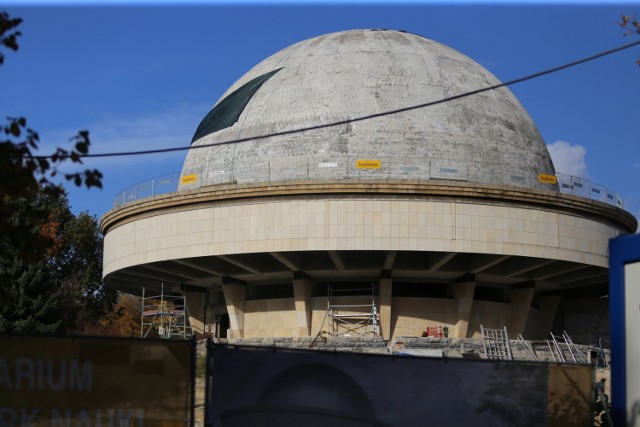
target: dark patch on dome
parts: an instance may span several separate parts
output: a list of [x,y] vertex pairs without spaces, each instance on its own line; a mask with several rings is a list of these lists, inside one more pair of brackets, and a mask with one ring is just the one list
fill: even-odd
[[279,68],[270,72],[261,75],[253,79],[228,95],[213,108],[204,118],[200,123],[192,139],[191,143],[203,137],[223,129],[231,126],[236,123],[246,106],[254,95],[267,80],[283,68]]

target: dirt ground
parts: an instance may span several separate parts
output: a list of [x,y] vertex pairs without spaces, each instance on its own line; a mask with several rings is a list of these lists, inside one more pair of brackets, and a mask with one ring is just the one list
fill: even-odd
[[205,403],[205,378],[196,378],[195,391],[195,427],[204,427]]

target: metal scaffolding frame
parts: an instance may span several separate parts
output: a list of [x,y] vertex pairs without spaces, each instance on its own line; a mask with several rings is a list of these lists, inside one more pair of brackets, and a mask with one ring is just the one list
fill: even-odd
[[576,364],[583,363],[583,364],[588,363],[588,359],[573,342],[568,333],[564,330],[562,336],[557,336],[550,332],[551,340],[547,340],[547,344],[554,359],[554,361],[562,363],[572,363]]
[[480,324],[484,351],[486,357],[490,359],[507,360],[513,360],[513,355],[511,349],[506,327],[502,329],[491,329],[485,328]]
[[[330,320],[330,334],[333,336],[341,336],[350,335],[351,333],[362,336],[370,335],[379,336],[379,316],[375,300],[375,282],[373,282],[367,287],[361,287],[357,288],[349,287],[343,287],[338,284],[328,284],[328,303],[327,316]],[[335,304],[335,298],[341,296],[353,296],[354,292],[363,292],[364,290],[367,294],[362,296],[371,298],[371,303],[367,304]]]
[[164,294],[164,285],[162,283],[159,294],[149,293],[145,287],[142,288],[141,333],[141,337],[158,337],[168,339],[173,339],[178,338],[183,339],[191,337],[192,333],[185,310],[185,299],[183,295]]
[[539,358],[535,352],[530,342],[525,340],[521,333],[519,334],[516,339],[517,343],[522,347],[527,354],[530,360],[539,360]]

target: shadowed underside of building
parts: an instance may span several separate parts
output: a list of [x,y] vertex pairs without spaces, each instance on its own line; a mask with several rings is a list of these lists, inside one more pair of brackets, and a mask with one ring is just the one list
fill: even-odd
[[[505,87],[434,105],[360,120],[368,116],[451,97],[500,83],[487,70],[458,52],[417,35],[393,31],[354,30],[320,36],[291,46],[262,61],[232,86],[199,125],[186,158],[178,191],[127,203],[107,213],[102,220],[105,242],[104,278],[108,285],[126,292],[165,289],[186,294],[192,328],[205,333],[220,315],[228,315],[231,338],[313,336],[344,319],[342,333],[376,333],[386,338],[421,335],[427,326],[446,326],[453,337],[478,337],[481,327],[508,328],[510,334],[535,339],[547,337],[562,302],[571,299],[595,300],[608,293],[608,238],[636,231],[636,219],[618,206],[559,191],[553,164],[535,125],[513,95]],[[358,326],[357,316],[375,305],[374,328]]]

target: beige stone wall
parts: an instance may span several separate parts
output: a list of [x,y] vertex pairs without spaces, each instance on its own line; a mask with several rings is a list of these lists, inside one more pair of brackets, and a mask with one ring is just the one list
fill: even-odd
[[193,332],[199,334],[205,334],[205,325],[204,321],[205,317],[205,299],[206,301],[205,293],[201,292],[185,292],[185,302],[188,316],[188,320]]
[[311,336],[316,336],[319,332],[324,331],[330,332],[330,327],[329,320],[327,315],[328,301],[328,297],[312,297],[311,300]]
[[[397,298],[393,299],[392,318],[392,337],[403,336],[421,336],[428,326],[447,326],[453,336],[457,319],[457,305],[454,299]],[[292,337],[299,336],[296,321],[295,309],[293,299],[274,299],[270,300],[250,300],[245,302],[245,326],[244,337],[248,338],[265,336]],[[510,304],[493,302],[474,301],[469,333],[477,339],[480,335],[480,321],[486,328],[501,328],[507,325],[511,311]],[[326,297],[317,297],[312,299],[312,336],[316,335],[321,330],[330,331],[330,320],[326,318],[327,301]],[[336,299],[336,303],[343,304],[360,304],[367,298],[346,298]]]
[[[393,338],[401,336],[421,336],[428,326],[448,326],[451,337],[455,337],[455,329],[458,318],[456,299],[451,299],[395,297],[393,301],[391,330]],[[276,337],[295,337],[300,336],[296,321],[294,299],[272,299],[270,300],[248,300],[245,304],[245,323],[244,338],[271,336]],[[480,323],[486,328],[501,329],[508,324],[511,314],[511,304],[485,301],[474,301],[470,320],[468,336],[472,338],[480,338]],[[330,320],[326,317],[327,307],[327,297],[317,297],[312,299],[312,336],[317,335],[320,330],[330,331]],[[527,325],[527,336],[538,333],[539,310],[533,309]],[[364,302],[367,298],[357,297],[355,298],[343,298],[335,303],[346,304],[357,304]]]
[[[393,298],[392,321],[392,336],[421,336],[428,326],[445,326],[449,328],[449,337],[456,337],[456,326],[458,319],[458,309],[456,300],[451,299],[401,298]],[[511,314],[511,304],[507,303],[480,301],[475,300],[473,304],[467,336],[471,338],[480,338],[480,324],[487,328],[499,328],[508,327]]]
[[[528,321],[524,331],[523,336],[527,339],[539,339],[544,340],[549,338],[550,329],[544,328],[546,327],[542,326],[553,322],[553,318],[545,322],[541,310],[537,308],[531,308]],[[516,338],[515,336],[510,338]]]
[[455,299],[435,299],[398,297],[392,298],[391,330],[392,337],[403,336],[421,336],[428,326],[447,326],[452,333],[455,327],[457,320],[457,303]]
[[[300,336],[295,309],[294,299],[283,298],[280,299],[249,300],[245,302],[244,324],[245,328],[243,337],[248,338],[269,336],[280,337],[293,337]],[[311,301],[311,336],[316,336],[321,330],[330,332],[330,321],[327,315],[327,297],[313,297]],[[339,304],[365,304],[371,301],[365,297],[351,297],[345,298],[341,297],[334,300]]]
[[[315,336],[322,331],[331,332],[331,325],[330,320],[327,314],[328,304],[328,297],[315,297],[311,299],[311,336]],[[364,296],[352,296],[350,297],[333,297],[334,304],[346,305],[361,304],[371,304],[371,298]],[[344,308],[343,313],[356,313],[357,310],[345,310]],[[364,308],[357,312],[368,311],[368,309]]]
[[509,303],[505,303],[486,301],[474,301],[468,330],[467,337],[472,338],[481,338],[481,332],[480,325],[486,328],[495,329],[501,329],[505,327],[509,328],[511,316],[511,311],[512,305]]
[[293,299],[283,298],[284,299],[249,300],[245,302],[244,325],[245,328],[243,338],[249,338],[269,336],[274,337],[294,337],[299,336],[294,301]]
[[607,240],[619,233],[614,227],[591,219],[525,207],[442,201],[408,200],[337,199],[326,200],[278,200],[216,205],[173,212],[164,212],[112,227],[105,236],[104,275],[122,268],[157,261],[212,255],[277,251],[331,250],[392,250],[447,251],[528,256],[571,261],[607,267]]

